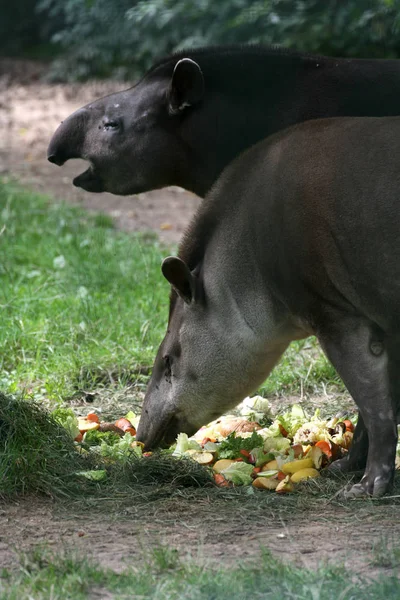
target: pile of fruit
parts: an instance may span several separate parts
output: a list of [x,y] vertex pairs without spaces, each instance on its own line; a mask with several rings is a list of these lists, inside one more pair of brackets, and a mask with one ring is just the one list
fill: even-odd
[[[352,442],[355,420],[334,418],[329,420],[321,419],[318,410],[310,419],[299,405],[294,405],[291,410],[273,418],[269,402],[265,399],[257,396],[243,400],[241,407],[241,416],[227,415],[201,428],[191,439],[184,433],[179,434],[175,444],[163,452],[194,461],[211,470],[215,483],[220,486],[251,485],[262,490],[273,490],[279,493],[293,492],[298,482],[318,477],[320,470],[335,460],[345,456]],[[97,452],[109,461],[127,462],[132,456],[147,458],[152,452],[145,452],[142,444],[134,439],[139,418],[132,412],[112,423],[102,422],[97,413],[90,413],[84,417],[76,417],[72,409],[59,409],[53,410],[53,417],[68,430],[80,452]],[[106,471],[80,473],[89,478],[99,480],[106,476]]]

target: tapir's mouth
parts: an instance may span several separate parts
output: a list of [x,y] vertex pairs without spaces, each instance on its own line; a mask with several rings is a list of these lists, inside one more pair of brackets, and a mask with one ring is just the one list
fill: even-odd
[[89,192],[100,193],[105,191],[104,183],[100,177],[96,172],[92,165],[88,169],[78,176],[73,179],[73,185],[81,188]]
[[144,443],[146,451],[155,449],[156,448],[168,448],[175,442],[178,434],[182,432],[188,434],[189,436],[194,434],[198,428],[190,426],[186,423],[184,424],[175,417],[171,417],[165,422],[156,426],[154,423],[148,426],[141,420],[138,427],[136,439]]

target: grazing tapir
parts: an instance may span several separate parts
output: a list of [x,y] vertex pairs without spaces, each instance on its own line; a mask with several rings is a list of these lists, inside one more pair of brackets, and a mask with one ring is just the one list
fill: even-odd
[[400,118],[344,118],[315,120],[297,125],[260,142],[231,163],[203,202],[184,236],[177,257],[165,258],[161,271],[172,286],[167,333],[159,348],[143,406],[137,437],[149,449],[174,440],[178,432],[194,433],[198,428],[235,406],[264,381],[291,341],[315,334],[359,407],[359,418],[352,448],[346,458],[333,464],[342,470],[366,469],[363,478],[347,494],[352,497],[363,495],[381,496],[390,489],[394,474],[400,383]]
[[75,185],[91,192],[109,192],[122,195],[133,194],[170,185],[177,185],[204,197],[226,166],[242,151],[274,132],[299,122],[315,118],[339,116],[384,116],[400,114],[400,60],[363,60],[327,58],[256,46],[235,46],[188,50],[167,58],[154,65],[138,84],[127,90],[104,97],[76,111],[58,127],[49,145],[48,159],[59,166],[71,158],[85,158],[91,166],[74,180]]

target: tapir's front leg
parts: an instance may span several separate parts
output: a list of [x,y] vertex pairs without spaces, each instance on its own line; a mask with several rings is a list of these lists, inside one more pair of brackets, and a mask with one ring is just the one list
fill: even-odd
[[365,430],[368,436],[368,453],[365,473],[359,484],[354,485],[346,495],[351,498],[366,495],[381,496],[390,490],[394,476],[397,430],[395,408],[390,387],[388,363],[388,354],[385,342],[380,339],[378,346],[374,325],[362,318],[336,315],[334,323],[331,322],[321,328],[318,337],[324,350],[342,378],[358,407],[362,420],[356,434],[361,436],[355,451],[359,460],[361,448],[366,447]]

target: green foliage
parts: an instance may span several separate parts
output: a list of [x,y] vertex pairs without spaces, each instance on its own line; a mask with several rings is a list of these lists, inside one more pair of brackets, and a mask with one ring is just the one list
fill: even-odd
[[91,75],[109,76],[113,72],[117,75],[131,76],[149,67],[155,58],[179,49],[213,44],[256,43],[277,44],[305,51],[339,56],[378,57],[400,57],[400,0],[278,0],[200,0],[196,2],[189,0],[70,0],[61,3],[57,0],[40,0],[38,8],[64,24],[52,38],[66,50],[64,58],[55,63],[53,73],[62,78],[82,79]]
[[236,436],[235,432],[233,432],[227,436],[226,440],[222,441],[218,449],[218,459],[234,459],[241,456],[240,451],[245,450],[249,452],[255,448],[263,447],[264,441],[262,437],[254,431],[250,437],[245,438],[240,436]]

